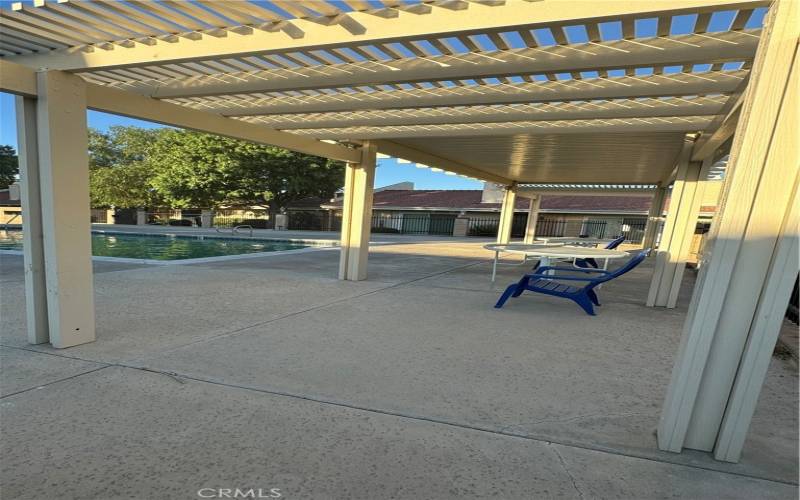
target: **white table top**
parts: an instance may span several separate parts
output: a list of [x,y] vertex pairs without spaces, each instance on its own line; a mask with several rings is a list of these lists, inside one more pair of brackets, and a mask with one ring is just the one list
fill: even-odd
[[615,259],[629,257],[629,254],[623,251],[599,248],[572,246],[560,246],[556,247],[548,247],[528,252],[529,255],[535,255],[543,257],[548,257],[567,258],[569,259],[576,258]]
[[563,243],[548,243],[528,244],[516,243],[500,244],[494,243],[496,244],[490,244],[484,245],[485,249],[498,252],[520,253],[525,254],[534,254],[543,249],[558,247],[563,246]]
[[569,237],[542,237],[535,240],[545,243],[555,243],[584,245],[606,245],[614,241],[613,239],[591,238]]

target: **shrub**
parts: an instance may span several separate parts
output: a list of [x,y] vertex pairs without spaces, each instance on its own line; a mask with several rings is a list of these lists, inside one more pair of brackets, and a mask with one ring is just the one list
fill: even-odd
[[248,225],[254,228],[261,229],[266,229],[270,228],[268,219],[244,219],[239,222],[233,224],[234,226],[243,225]]
[[187,226],[191,227],[192,226],[192,222],[191,220],[183,219],[170,219],[168,223],[171,226]]

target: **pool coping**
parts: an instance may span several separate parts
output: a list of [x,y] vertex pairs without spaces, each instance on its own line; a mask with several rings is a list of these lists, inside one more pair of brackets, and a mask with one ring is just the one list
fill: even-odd
[[[298,249],[216,256],[187,259],[164,260],[103,256],[92,256],[92,260],[110,262],[163,266],[174,265],[184,265],[210,263],[251,258],[258,258],[339,249],[338,243],[333,243],[329,240],[320,240],[289,238],[284,238],[244,237],[228,236],[224,234],[216,235],[188,235],[177,233],[138,233],[127,231],[100,230],[92,229],[91,233],[104,234],[136,235],[143,236],[187,238],[232,239],[246,241],[280,242],[317,245]],[[14,250],[0,249],[0,255],[25,255],[23,250]]]
[[227,233],[209,234],[196,234],[177,232],[138,232],[119,230],[93,229],[90,232],[101,234],[135,235],[156,237],[161,236],[167,236],[181,238],[192,238],[231,239],[245,241],[250,241],[257,240],[261,241],[295,243],[300,244],[308,244],[333,247],[339,245],[335,240],[325,239],[291,238],[287,237],[282,238],[268,237],[263,235],[245,236],[239,236]]

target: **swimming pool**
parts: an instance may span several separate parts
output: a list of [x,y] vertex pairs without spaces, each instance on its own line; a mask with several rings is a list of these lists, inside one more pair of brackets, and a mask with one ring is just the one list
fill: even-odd
[[[264,240],[226,237],[165,234],[147,234],[112,232],[92,232],[92,256],[143,260],[166,261],[174,261],[215,257],[298,250],[320,245],[309,242],[298,242],[274,240]],[[0,231],[0,250],[12,250],[21,251],[23,247],[21,231]]]

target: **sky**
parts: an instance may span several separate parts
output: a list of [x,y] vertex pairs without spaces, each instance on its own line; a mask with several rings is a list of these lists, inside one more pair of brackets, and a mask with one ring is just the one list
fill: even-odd
[[[396,159],[379,159],[375,184],[377,188],[399,182],[412,181],[417,189],[481,189],[482,183],[423,168],[418,168],[413,164],[398,163]],[[0,145],[10,145],[16,148],[16,137],[13,96],[0,92]],[[88,115],[89,126],[104,131],[113,125],[132,125],[151,128],[161,126],[156,124],[89,110]],[[736,11],[720,11],[712,15],[708,28],[708,32],[725,31],[729,28],[735,16]],[[674,16],[670,31],[672,35],[692,33],[697,15]],[[637,19],[635,24],[636,36],[656,36],[657,19]],[[599,25],[603,40],[616,39],[621,38],[621,25],[617,22],[606,22]],[[588,41],[586,30],[581,26],[567,27],[567,37],[571,43],[580,43]],[[745,28],[761,27],[766,9],[760,8],[755,10]],[[533,30],[542,45],[551,45],[555,43],[548,30]],[[637,68],[636,75],[652,74],[652,68]],[[663,68],[665,73],[671,73],[683,71],[680,66]],[[723,69],[738,69],[741,63],[725,63]],[[513,47],[522,46],[521,40],[508,39],[509,45]],[[609,76],[624,76],[624,70],[610,70]],[[707,71],[711,65],[696,65],[694,71]],[[597,72],[584,72],[584,77],[597,77]],[[571,74],[555,75],[560,79],[570,79]],[[542,75],[534,75],[536,80],[547,79]],[[482,35],[476,38],[479,44],[483,44]],[[5,7],[4,1],[0,0],[0,6]]]
[[[378,167],[376,171],[375,187],[382,187],[400,182],[411,181],[416,189],[480,189],[484,186],[482,182],[453,176],[423,168],[418,168],[413,164],[398,163],[395,158],[378,159]],[[10,145],[16,149],[17,145],[14,104],[14,97],[6,93],[0,93],[0,145]],[[95,111],[88,111],[87,117],[89,126],[105,132],[110,126],[116,125],[135,126],[149,128],[162,127],[158,124]]]

